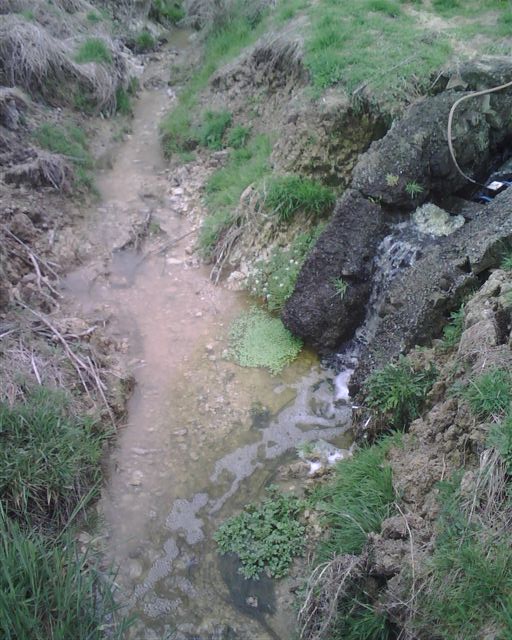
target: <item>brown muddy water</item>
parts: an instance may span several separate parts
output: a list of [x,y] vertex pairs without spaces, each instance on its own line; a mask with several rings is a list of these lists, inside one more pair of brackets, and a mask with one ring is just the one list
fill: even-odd
[[[120,339],[125,342],[137,386],[128,404],[128,422],[122,429],[109,464],[109,476],[100,505],[105,531],[107,556],[119,569],[118,580],[128,612],[138,617],[127,637],[139,640],[237,638],[251,640],[294,637],[294,612],[288,600],[278,597],[272,580],[246,581],[238,574],[235,561],[218,556],[212,536],[220,522],[249,502],[261,498],[267,485],[277,480],[290,489],[297,480],[283,481],[278,468],[294,459],[297,445],[320,438],[344,445],[350,410],[335,401],[334,373],[322,368],[313,354],[306,352],[278,377],[259,369],[242,369],[224,357],[230,322],[250,304],[244,294],[211,285],[208,271],[191,253],[196,224],[185,213],[195,185],[170,186],[170,175],[161,154],[157,125],[174,100],[166,85],[170,56],[187,55],[188,34],[182,35],[168,50],[148,63],[143,78],[150,79],[135,106],[132,134],[123,142],[112,168],[97,177],[102,200],[95,211],[88,212],[84,236],[93,248],[90,261],[67,278],[64,289],[84,313],[107,313]],[[150,213],[153,227],[163,233],[150,235],[138,252],[132,248],[121,250],[133,221],[147,220]]]

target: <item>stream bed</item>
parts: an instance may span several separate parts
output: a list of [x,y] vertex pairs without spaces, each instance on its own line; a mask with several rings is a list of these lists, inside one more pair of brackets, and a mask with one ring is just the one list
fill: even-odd
[[[68,276],[64,284],[66,295],[84,314],[106,314],[115,337],[125,346],[136,385],[128,404],[128,415],[108,464],[108,478],[99,507],[104,522],[106,556],[118,569],[118,579],[127,612],[138,618],[127,637],[138,640],[239,638],[250,640],[293,637],[294,613],[290,600],[279,596],[272,580],[249,581],[240,577],[235,559],[218,555],[212,535],[221,522],[250,502],[261,499],[268,484],[276,482],[286,489],[295,490],[298,479],[280,475],[280,468],[296,459],[296,446],[321,438],[344,448],[349,442],[350,409],[336,385],[334,372],[321,366],[315,355],[306,351],[278,377],[260,369],[243,369],[225,358],[230,322],[251,305],[246,295],[211,284],[208,268],[200,264],[192,250],[196,229],[194,218],[183,214],[198,198],[195,185],[172,186],[159,144],[158,123],[174,98],[164,82],[153,81],[168,74],[168,57],[165,53],[147,62],[144,78],[151,78],[136,104],[132,132],[122,144],[112,167],[97,176],[101,200],[97,208],[88,212],[84,237],[92,248],[90,260]],[[136,248],[127,231],[130,221],[148,222],[156,229]],[[181,34],[178,54],[191,46]]]

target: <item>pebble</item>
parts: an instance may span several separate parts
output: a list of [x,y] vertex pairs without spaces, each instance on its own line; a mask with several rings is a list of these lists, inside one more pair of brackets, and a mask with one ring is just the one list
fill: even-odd
[[141,471],[135,471],[132,476],[133,477],[129,480],[129,484],[132,486],[139,486],[142,484],[143,474]]
[[203,313],[199,311],[195,314],[196,319],[197,318],[201,318],[203,315]]

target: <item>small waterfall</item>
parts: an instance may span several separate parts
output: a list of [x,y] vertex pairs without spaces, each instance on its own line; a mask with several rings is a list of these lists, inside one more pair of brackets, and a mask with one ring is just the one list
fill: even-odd
[[420,254],[427,237],[419,234],[413,222],[403,222],[394,226],[389,234],[381,241],[374,259],[374,269],[373,286],[368,303],[364,321],[356,331],[354,337],[344,345],[335,357],[336,368],[339,372],[335,379],[336,391],[336,400],[348,402],[349,398],[348,386],[362,348],[369,343],[375,334],[379,319],[379,314],[386,297],[389,286],[392,281],[402,270],[413,266]]

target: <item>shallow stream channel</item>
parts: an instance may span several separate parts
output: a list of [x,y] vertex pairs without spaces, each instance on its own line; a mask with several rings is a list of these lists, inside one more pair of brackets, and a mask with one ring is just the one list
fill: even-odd
[[[321,438],[342,448],[349,444],[350,408],[340,399],[344,391],[336,388],[335,373],[321,365],[313,354],[306,351],[278,377],[260,369],[243,369],[225,358],[230,322],[251,305],[245,294],[211,284],[208,270],[193,254],[197,221],[193,209],[200,200],[200,180],[194,179],[194,167],[177,182],[162,156],[157,125],[175,98],[167,85],[170,63],[189,48],[188,34],[179,34],[167,50],[148,59],[142,80],[143,89],[135,106],[132,133],[120,144],[111,167],[104,170],[96,178],[101,198],[96,209],[86,212],[83,234],[90,258],[65,280],[66,295],[86,315],[102,314],[125,349],[136,383],[129,401],[127,422],[121,428],[108,464],[108,478],[99,507],[107,557],[118,569],[118,581],[127,612],[138,618],[127,637],[138,640],[239,638],[248,640],[287,639],[294,637],[294,613],[289,590],[269,579],[245,580],[237,571],[236,559],[219,556],[212,536],[219,524],[247,504],[263,497],[267,486],[274,482],[286,490],[296,490],[298,479],[284,472],[297,457],[296,446]],[[145,231],[141,241],[137,234],[141,228]]]

